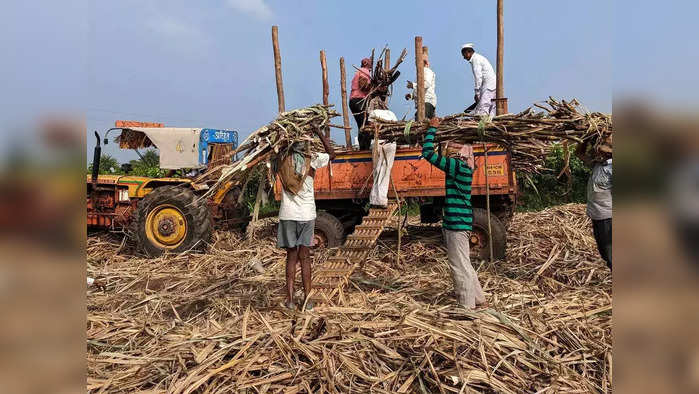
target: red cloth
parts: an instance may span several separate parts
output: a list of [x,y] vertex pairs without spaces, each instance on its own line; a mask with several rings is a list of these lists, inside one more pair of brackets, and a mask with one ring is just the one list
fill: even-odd
[[370,75],[370,69],[365,67],[361,67],[355,74],[352,80],[351,85],[351,90],[350,99],[359,98],[363,98],[367,96],[369,92],[368,90],[361,90],[359,84],[360,77],[365,78],[370,81],[371,80]]

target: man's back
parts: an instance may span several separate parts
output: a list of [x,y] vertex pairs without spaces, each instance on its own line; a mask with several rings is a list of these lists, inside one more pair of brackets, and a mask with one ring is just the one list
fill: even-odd
[[494,90],[496,87],[496,76],[492,66],[486,58],[478,53],[474,53],[470,61],[475,78],[481,81],[475,81],[477,87],[482,87],[489,90]]
[[[282,188],[282,194],[279,213],[279,219],[284,220],[307,221],[316,219],[314,191],[314,179],[312,175],[307,175],[304,180],[301,188],[297,194],[291,194]],[[311,168],[313,170],[324,167],[329,164],[329,155],[326,153],[316,153],[311,161]]]

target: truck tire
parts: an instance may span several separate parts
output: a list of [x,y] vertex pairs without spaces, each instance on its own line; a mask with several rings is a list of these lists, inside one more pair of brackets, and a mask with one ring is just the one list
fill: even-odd
[[135,237],[139,248],[151,257],[157,257],[166,252],[178,253],[189,250],[205,250],[210,240],[212,229],[212,222],[210,212],[205,201],[196,202],[196,197],[191,189],[182,186],[166,185],[155,189],[139,201],[135,216]]
[[[488,233],[488,215],[486,210],[481,208],[473,208],[473,228],[470,239],[470,254],[472,258],[483,260],[489,259],[489,249],[488,244],[489,240]],[[493,249],[494,259],[501,260],[505,258],[506,246],[506,230],[504,225],[496,216],[491,213],[491,222]]]
[[340,246],[342,244],[344,236],[344,228],[342,223],[336,216],[324,211],[319,211],[315,220],[314,240],[313,247],[320,248],[332,248]]

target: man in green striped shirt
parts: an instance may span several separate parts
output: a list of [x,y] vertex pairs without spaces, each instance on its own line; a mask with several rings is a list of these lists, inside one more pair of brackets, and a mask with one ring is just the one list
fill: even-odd
[[480,305],[484,305],[486,300],[475,270],[470,262],[469,249],[469,233],[472,229],[473,215],[471,203],[471,187],[474,164],[473,151],[471,145],[463,145],[455,157],[443,156],[435,152],[434,142],[435,134],[440,123],[440,119],[436,117],[430,119],[430,126],[424,139],[422,155],[426,160],[436,167],[445,172],[445,188],[446,192],[443,216],[443,231],[448,253],[448,260],[454,282],[454,288],[459,304],[466,308],[472,309]]

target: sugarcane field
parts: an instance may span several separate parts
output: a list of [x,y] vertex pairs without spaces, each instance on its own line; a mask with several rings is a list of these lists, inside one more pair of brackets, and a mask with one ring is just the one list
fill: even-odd
[[[519,47],[505,52],[505,30],[515,43],[526,34],[520,25],[507,31],[503,24],[511,2],[499,1],[471,6],[492,17],[481,25],[423,27],[416,17],[387,21],[371,35],[349,33],[344,42],[326,39],[310,9],[304,23],[281,18],[265,1],[244,3],[251,23],[265,23],[262,35],[257,28],[228,40],[237,55],[256,65],[239,76],[231,62],[208,67],[230,71],[232,82],[196,74],[207,86],[235,97],[233,102],[163,117],[168,103],[184,99],[168,89],[133,99],[142,106],[155,93],[163,102],[151,109],[124,111],[106,109],[88,136],[86,270],[86,391],[92,393],[610,393],[613,385],[612,285],[612,163],[614,130],[611,107],[585,88],[587,75],[536,65],[555,82],[541,84],[531,96],[522,92],[534,86],[513,69],[530,65]],[[131,77],[167,80],[197,51],[212,51],[220,45],[202,40],[190,50],[161,62],[161,75]],[[172,33],[174,49],[182,50],[193,30],[166,23],[145,31],[143,36]],[[353,7],[337,4],[329,6],[341,14]],[[256,42],[248,54],[238,40]],[[371,19],[373,5],[366,5],[362,14]],[[566,86],[560,78],[580,81]],[[254,86],[249,96],[241,87]]]

